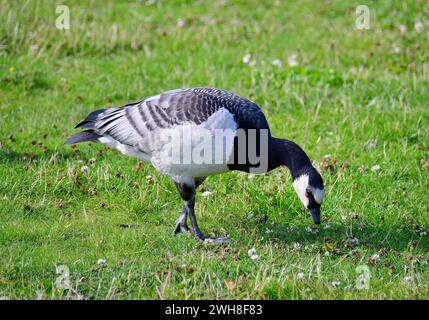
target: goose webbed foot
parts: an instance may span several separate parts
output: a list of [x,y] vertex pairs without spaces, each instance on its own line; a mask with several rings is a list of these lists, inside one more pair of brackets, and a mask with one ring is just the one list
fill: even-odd
[[217,245],[227,243],[229,242],[229,238],[227,237],[203,237],[202,241],[203,240],[206,243],[214,244]]
[[194,235],[196,239],[206,243],[215,244],[221,244],[226,243],[230,240],[226,237],[208,237],[203,235],[200,230],[196,230],[198,231],[194,232]]

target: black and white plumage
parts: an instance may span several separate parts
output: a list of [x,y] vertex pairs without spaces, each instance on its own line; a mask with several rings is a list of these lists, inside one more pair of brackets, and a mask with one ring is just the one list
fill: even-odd
[[[191,88],[168,91],[119,108],[102,109],[93,112],[75,127],[88,129],[74,135],[65,142],[70,144],[87,141],[98,141],[127,155],[150,162],[157,170],[173,179],[185,204],[174,233],[188,232],[187,217],[189,215],[194,236],[205,241],[221,242],[225,239],[205,237],[199,229],[194,212],[195,190],[207,176],[235,170],[250,172],[266,172],[283,165],[288,167],[292,175],[294,188],[300,199],[312,215],[316,224],[320,223],[320,208],[323,198],[323,181],[303,150],[293,142],[272,137],[266,118],[257,104],[226,90],[210,88]],[[260,159],[266,159],[266,165],[262,166],[262,160],[257,164],[250,150],[254,150]],[[219,132],[228,132],[221,140],[216,140]],[[207,161],[195,161],[200,156]],[[220,150],[221,156],[216,158]]]

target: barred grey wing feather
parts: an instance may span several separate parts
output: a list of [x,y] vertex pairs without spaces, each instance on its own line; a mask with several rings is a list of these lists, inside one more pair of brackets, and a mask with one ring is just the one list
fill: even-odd
[[159,129],[171,128],[177,125],[184,125],[189,124],[200,125],[220,109],[224,108],[234,115],[239,126],[247,128],[269,128],[262,112],[256,104],[226,90],[210,88],[194,88],[192,89],[176,89],[158,95],[152,96],[135,103],[119,108],[112,108],[104,110],[98,110],[90,114],[79,126],[92,130],[98,135],[102,136],[107,135],[121,143],[133,147],[137,147],[148,144],[144,140],[149,138],[152,131]]

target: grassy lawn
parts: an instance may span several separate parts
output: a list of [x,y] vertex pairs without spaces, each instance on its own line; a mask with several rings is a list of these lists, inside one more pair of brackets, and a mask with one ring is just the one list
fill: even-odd
[[[0,1],[0,297],[7,299],[57,298],[114,299],[428,299],[429,247],[428,237],[429,141],[429,8],[426,1],[366,1],[371,14],[370,30],[357,30],[354,13],[359,1],[276,1],[266,5],[260,1],[62,1]],[[293,140],[303,147],[325,178],[325,195],[321,225],[317,229],[309,228],[312,222],[293,190],[287,168],[256,176],[236,172],[208,178],[201,191],[211,190],[211,196],[197,195],[196,213],[203,233],[230,236],[230,243],[220,246],[205,245],[185,235],[171,236],[183,204],[172,182],[145,163],[141,164],[99,144],[80,144],[73,148],[62,143],[76,130],[72,129],[88,112],[101,107],[118,106],[171,89],[198,86],[225,88],[256,101],[267,115],[273,135]],[[70,10],[70,30],[55,29],[56,4],[67,4]],[[254,247],[259,259],[251,259],[247,252]],[[248,63],[242,59],[251,53]]]

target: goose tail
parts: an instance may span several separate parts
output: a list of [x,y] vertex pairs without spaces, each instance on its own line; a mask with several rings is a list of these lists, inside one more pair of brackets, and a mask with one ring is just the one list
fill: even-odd
[[86,128],[90,130],[88,130],[76,133],[65,141],[65,144],[73,144],[82,142],[95,141],[96,141],[102,136],[94,132],[95,124],[96,121],[98,116],[99,115],[105,111],[107,109],[100,109],[90,113],[83,121],[78,124],[77,124],[75,128]]

